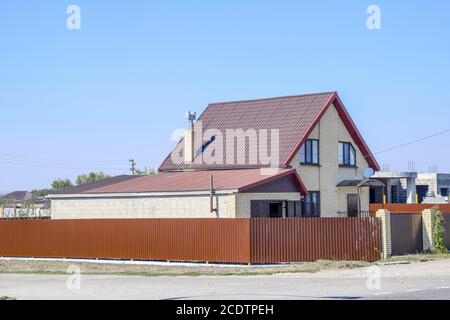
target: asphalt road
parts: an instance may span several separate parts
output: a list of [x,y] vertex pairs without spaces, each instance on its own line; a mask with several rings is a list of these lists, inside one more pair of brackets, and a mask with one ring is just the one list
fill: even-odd
[[269,276],[188,277],[151,277],[129,276],[101,276],[83,275],[79,278],[62,275],[0,275],[0,296],[6,296],[18,299],[133,299],[194,300],[223,299],[232,300],[281,299],[308,300],[327,299],[348,300],[369,299],[373,300],[422,299],[450,299],[450,260],[383,266],[378,269],[368,269],[364,268],[340,270],[329,270],[311,274],[281,274]]

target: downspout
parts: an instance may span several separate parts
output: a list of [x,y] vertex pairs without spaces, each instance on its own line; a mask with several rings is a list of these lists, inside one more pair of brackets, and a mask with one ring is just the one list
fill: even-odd
[[[214,208],[214,197],[215,193],[214,188],[214,184],[213,175],[210,175],[210,213],[216,213],[216,215],[218,211],[217,208]],[[218,215],[217,216],[218,218]]]

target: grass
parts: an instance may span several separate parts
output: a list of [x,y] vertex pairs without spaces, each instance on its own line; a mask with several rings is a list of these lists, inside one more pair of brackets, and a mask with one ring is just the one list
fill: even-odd
[[63,275],[67,274],[66,270],[71,265],[78,265],[83,275],[112,275],[156,277],[167,276],[184,276],[188,277],[211,276],[254,276],[269,275],[291,273],[313,273],[324,270],[339,269],[348,269],[366,267],[372,265],[379,265],[389,263],[402,263],[425,262],[450,258],[450,255],[417,254],[413,255],[394,257],[386,261],[382,261],[374,263],[359,261],[330,261],[322,260],[314,262],[290,264],[283,264],[266,267],[256,266],[244,267],[240,266],[226,267],[204,266],[205,265],[181,266],[175,264],[171,266],[137,265],[113,264],[108,264],[87,262],[55,261],[23,260],[8,260],[0,259],[0,274],[42,274]]
[[16,300],[15,299],[7,296],[0,296],[0,301],[12,300]]

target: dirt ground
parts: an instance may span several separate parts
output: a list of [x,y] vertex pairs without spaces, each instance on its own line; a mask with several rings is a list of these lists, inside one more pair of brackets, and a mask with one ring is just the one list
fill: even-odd
[[[107,263],[77,260],[78,261],[62,260],[54,261],[42,260],[0,259],[0,274],[14,273],[19,274],[67,274],[68,267],[75,265],[80,268],[81,273],[91,275],[128,275],[151,276],[223,276],[240,275],[244,276],[259,275],[268,275],[286,273],[313,273],[324,270],[335,269],[346,269],[366,267],[372,264],[370,262],[352,261],[321,261],[305,263],[272,265],[270,266],[230,266],[194,264],[182,265],[175,263],[167,265],[128,264],[120,263]],[[373,264],[399,264],[415,262],[426,262],[430,261],[450,258],[450,255],[439,255],[423,254],[421,255],[414,255],[394,257],[388,260],[378,262]]]

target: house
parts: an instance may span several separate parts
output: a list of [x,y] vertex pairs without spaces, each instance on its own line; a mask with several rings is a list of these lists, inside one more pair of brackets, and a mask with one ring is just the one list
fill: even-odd
[[447,202],[449,201],[450,179],[450,174],[440,173],[419,173],[416,180],[416,184],[419,192],[420,197],[419,201],[424,197],[421,195],[425,195],[430,192],[435,196],[439,196],[446,198]]
[[386,187],[383,192],[387,199],[383,200],[383,196],[381,192],[372,193],[371,199],[371,203],[381,203],[385,201],[388,203],[397,203],[410,204],[423,203],[425,198],[432,202],[435,201],[440,203],[449,201],[450,179],[450,174],[436,173],[401,172],[400,172],[378,172],[372,177],[381,181],[386,185]]
[[195,218],[213,217],[228,218],[271,217],[320,217],[355,216],[369,211],[370,189],[385,187],[380,181],[368,178],[367,169],[379,170],[379,165],[336,92],[323,93],[210,104],[197,120],[194,113],[187,113],[190,123],[185,135],[163,162],[155,176],[121,176],[51,194],[53,219],[90,218]]
[[21,203],[32,200],[33,197],[31,192],[25,191],[16,191],[9,193],[1,197],[0,197],[3,201],[7,201],[17,203]]

